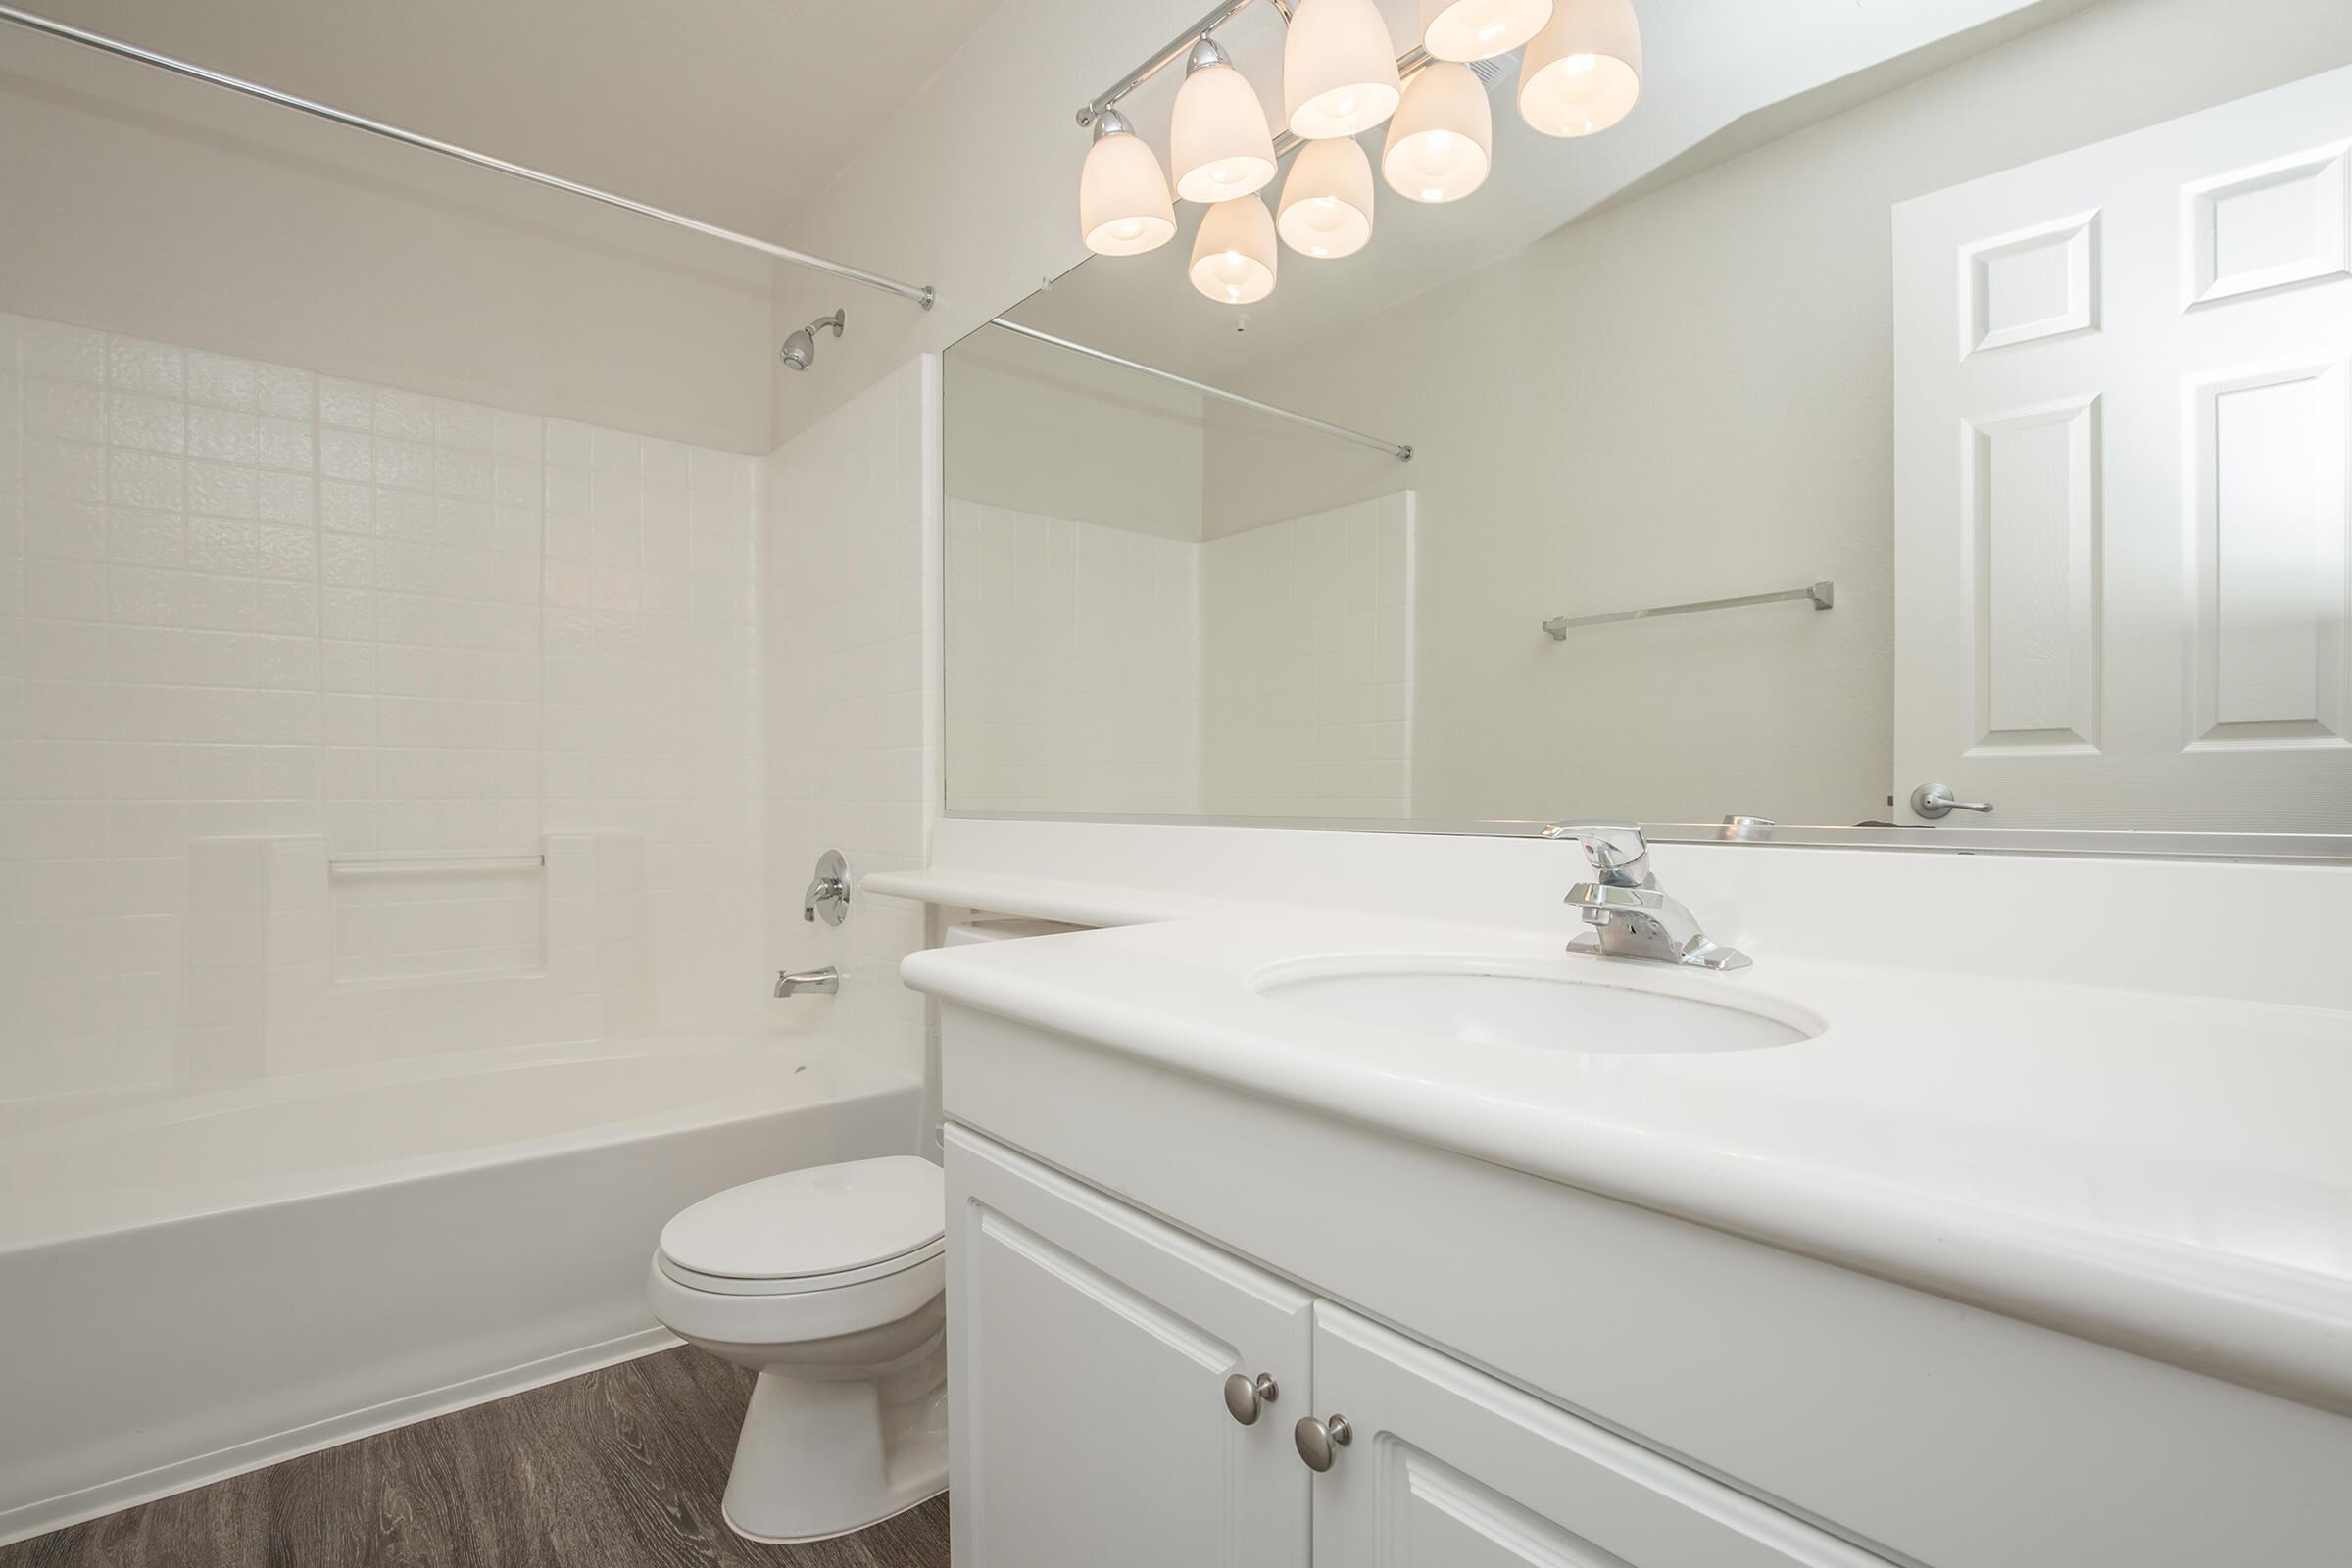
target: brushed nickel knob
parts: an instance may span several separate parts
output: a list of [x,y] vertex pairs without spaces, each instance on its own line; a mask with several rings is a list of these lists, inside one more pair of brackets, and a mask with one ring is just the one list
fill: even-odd
[[1279,1385],[1270,1374],[1258,1374],[1253,1381],[1248,1374],[1237,1372],[1227,1377],[1223,1386],[1224,1401],[1229,1412],[1237,1422],[1245,1426],[1253,1424],[1259,1416],[1261,1404],[1274,1402],[1278,1398]]
[[1351,1428],[1344,1416],[1335,1414],[1326,1422],[1312,1417],[1302,1418],[1295,1427],[1295,1442],[1299,1455],[1311,1470],[1321,1473],[1331,1470],[1339,1447],[1348,1445],[1352,1437]]

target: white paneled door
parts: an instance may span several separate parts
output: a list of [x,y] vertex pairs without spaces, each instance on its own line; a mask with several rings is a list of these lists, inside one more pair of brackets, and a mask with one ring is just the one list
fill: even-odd
[[2347,473],[2352,348],[2352,70],[2341,70],[1896,206],[1894,213],[1894,363],[1897,514],[1895,795],[1902,821],[1914,786],[1937,781],[1995,809],[1963,825],[2302,831],[2352,830],[2352,548]]

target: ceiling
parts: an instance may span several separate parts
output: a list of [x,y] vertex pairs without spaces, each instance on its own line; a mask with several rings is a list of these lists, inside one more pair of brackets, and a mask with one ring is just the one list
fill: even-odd
[[[757,234],[785,238],[785,220],[824,186],[879,122],[909,101],[971,34],[998,0],[398,0],[391,5],[340,0],[27,0],[25,9],[305,97]],[[28,36],[0,28],[0,70]]]
[[[1643,32],[1644,93],[1634,115],[1601,136],[1565,142],[1531,131],[1515,111],[1516,63],[1494,89],[1494,172],[1482,189],[1460,203],[1424,207],[1379,187],[1372,244],[1347,260],[1315,263],[1284,250],[1273,295],[1238,309],[1206,300],[1185,276],[1200,206],[1179,202],[1176,239],[1142,258],[1094,258],[1006,314],[1021,322],[1202,380],[1234,382],[1251,366],[1297,355],[1303,345],[1517,252],[1581,216],[1785,134],[2094,2],[2085,0],[1638,0]],[[1253,5],[1218,33],[1267,104],[1279,104],[1281,25],[1271,13]],[[1164,159],[1178,70],[1146,83],[1120,107]],[[1409,37],[1417,11],[1415,0],[1382,0],[1394,36]],[[1382,133],[1361,138],[1377,168]],[[1083,131],[1073,135],[1072,182]]]

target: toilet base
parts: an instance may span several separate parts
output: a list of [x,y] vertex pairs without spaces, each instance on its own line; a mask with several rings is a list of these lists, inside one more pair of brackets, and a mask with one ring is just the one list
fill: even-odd
[[722,1516],[732,1533],[746,1540],[762,1544],[801,1544],[842,1538],[878,1525],[920,1506],[947,1492],[944,1473],[936,1490],[908,1501],[862,1523],[817,1535],[800,1536],[778,1536],[764,1535],[747,1529],[722,1507]]
[[869,1527],[934,1497],[947,1489],[947,1427],[944,1377],[814,1380],[762,1370],[755,1382],[721,1508],[729,1528],[748,1539],[769,1544],[826,1540]]

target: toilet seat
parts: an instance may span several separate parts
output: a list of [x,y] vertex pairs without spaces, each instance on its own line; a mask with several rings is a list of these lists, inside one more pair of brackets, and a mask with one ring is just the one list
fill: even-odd
[[917,1156],[900,1155],[806,1168],[743,1184],[695,1202],[672,1218],[662,1232],[657,1253],[664,1271],[682,1285],[733,1295],[775,1295],[835,1288],[912,1267],[944,1251],[945,1197],[941,1168]]
[[658,1252],[656,1262],[662,1273],[683,1287],[724,1295],[766,1297],[805,1294],[870,1282],[911,1269],[945,1254],[944,1236],[909,1252],[859,1268],[828,1273],[767,1278],[719,1275],[688,1268],[663,1252]]

